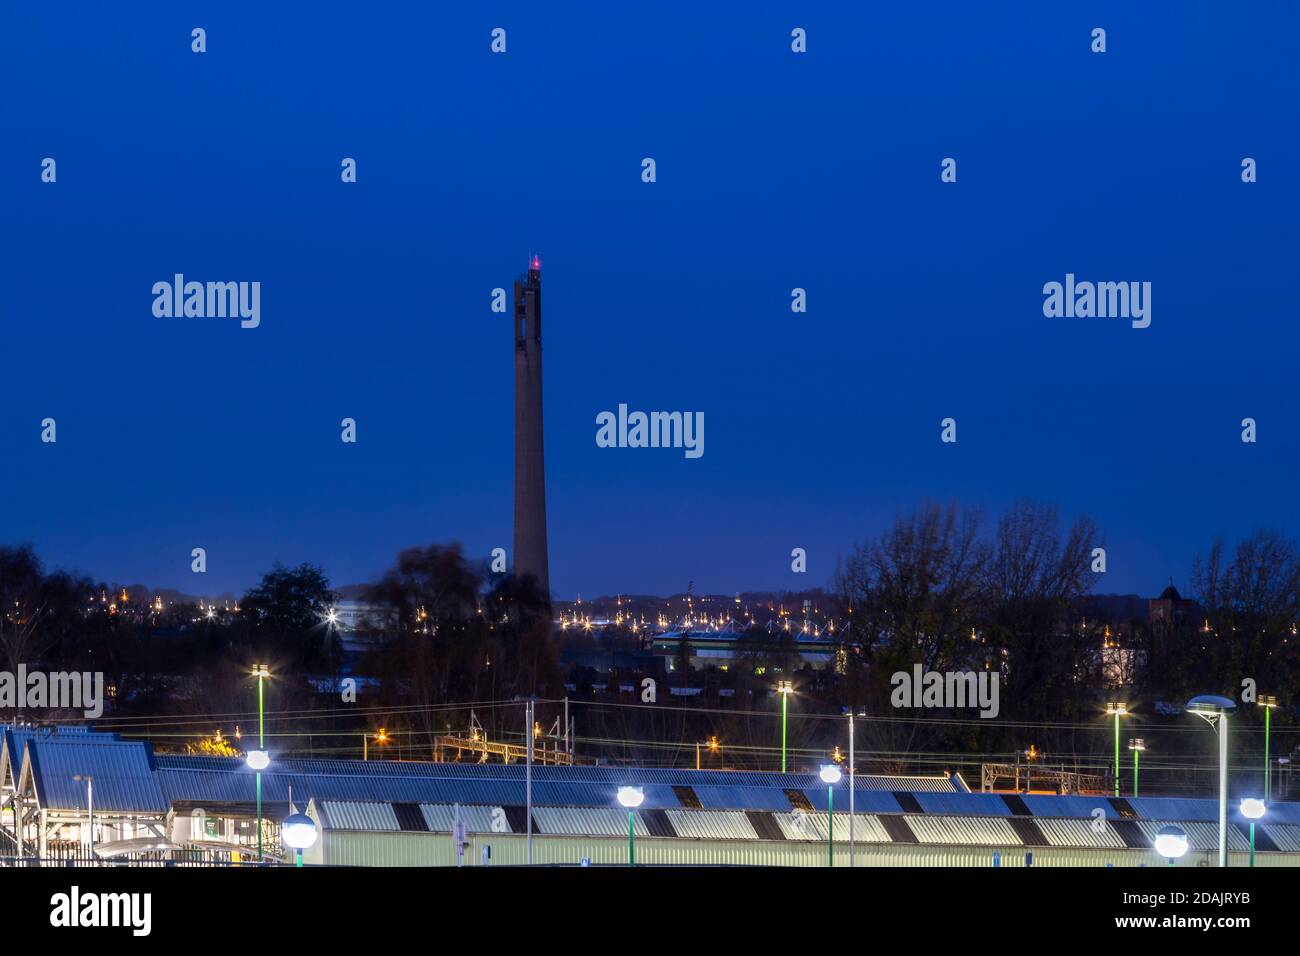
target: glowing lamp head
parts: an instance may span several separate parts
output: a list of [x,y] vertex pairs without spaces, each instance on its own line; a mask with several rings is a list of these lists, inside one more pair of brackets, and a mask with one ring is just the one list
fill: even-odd
[[791,681],[783,680],[778,682],[777,691],[782,694],[793,694],[793,686]]
[[643,789],[639,787],[623,786],[618,789],[617,794],[617,799],[622,806],[631,810],[640,806],[644,800],[644,793]]
[[1187,712],[1209,719],[1230,715],[1236,711],[1236,703],[1232,699],[1216,695],[1200,695],[1191,699],[1185,707]]
[[304,813],[295,813],[286,818],[282,823],[281,827],[282,839],[286,845],[296,850],[304,850],[310,847],[316,842],[318,835],[316,824]]
[[269,666],[264,664],[258,664],[253,667],[250,675],[259,678],[263,678],[270,677]]
[[1241,814],[1248,819],[1255,820],[1262,818],[1266,812],[1266,805],[1263,800],[1256,798],[1245,798],[1241,800],[1240,809]]
[[1189,844],[1187,834],[1179,827],[1170,825],[1159,830],[1154,841],[1154,847],[1159,854],[1167,859],[1172,860],[1180,858],[1187,852]]
[[249,768],[255,771],[264,770],[270,764],[269,752],[265,750],[249,750],[246,756],[246,763]]
[[820,777],[822,781],[829,785],[833,785],[839,782],[842,777],[842,772],[838,766],[834,764],[828,764],[821,767],[820,772]]

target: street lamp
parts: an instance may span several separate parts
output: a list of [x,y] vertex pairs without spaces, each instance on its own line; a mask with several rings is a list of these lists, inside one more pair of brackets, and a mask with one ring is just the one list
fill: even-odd
[[720,752],[720,745],[716,735],[711,735],[707,745],[697,741],[696,745],[696,769],[701,771],[701,746],[707,746],[709,752],[715,754]]
[[265,769],[269,766],[270,760],[268,751],[261,749],[252,749],[246,755],[246,763],[249,768],[255,771],[260,771]]
[[90,858],[92,863],[94,859],[93,807],[93,775],[75,775],[72,779],[76,782],[85,782],[87,787],[88,819],[88,838]]
[[629,858],[629,866],[635,866],[634,833],[635,810],[644,802],[644,790],[639,787],[623,786],[618,789],[617,798],[620,804],[628,810]]
[[1138,797],[1139,791],[1139,756],[1146,748],[1143,738],[1130,738],[1128,745],[1133,754],[1133,798]]
[[1264,816],[1266,812],[1266,805],[1263,799],[1252,798],[1243,798],[1240,804],[1240,811],[1243,816],[1250,820],[1249,829],[1250,845],[1249,866],[1254,867],[1255,863],[1255,833],[1256,821]]
[[1189,844],[1186,832],[1176,825],[1171,825],[1161,828],[1158,832],[1154,841],[1154,847],[1158,853],[1167,859],[1170,866],[1174,865],[1176,860],[1182,857],[1187,852]]
[[[264,727],[264,680],[270,677],[269,667],[263,663],[254,666],[251,675],[257,679],[258,689],[259,727],[258,750],[265,756]],[[251,752],[249,758],[249,764],[256,772],[257,849],[259,863],[263,861],[262,791],[261,768],[253,765]]]
[[1270,736],[1271,710],[1277,707],[1277,698],[1273,695],[1260,695],[1257,700],[1257,704],[1265,709],[1265,753],[1264,800],[1271,800],[1270,773]]
[[1120,717],[1129,715],[1126,704],[1121,702],[1109,702],[1106,707],[1107,716],[1113,715],[1115,719],[1114,732],[1114,784],[1115,798],[1120,796],[1119,760],[1120,746]]
[[820,777],[828,786],[828,866],[834,867],[833,820],[833,799],[834,785],[840,782],[843,773],[835,763],[822,766],[820,770]]
[[785,773],[787,769],[787,724],[788,702],[789,697],[793,692],[792,682],[788,680],[778,681],[777,689],[782,699],[782,729],[781,772]]
[[1200,716],[1217,731],[1219,742],[1219,867],[1227,867],[1226,833],[1227,823],[1227,765],[1228,743],[1228,718],[1236,709],[1236,703],[1228,698],[1215,695],[1200,695],[1191,699],[1186,706],[1187,712]]
[[301,867],[303,850],[311,847],[316,841],[318,837],[318,832],[314,821],[304,813],[293,813],[282,822],[281,829],[283,842],[296,851],[296,866]]
[[[381,727],[373,737],[379,745],[385,745],[389,742],[389,738],[386,732],[386,728]],[[370,738],[369,734],[363,733],[363,760],[368,762],[368,742]]]

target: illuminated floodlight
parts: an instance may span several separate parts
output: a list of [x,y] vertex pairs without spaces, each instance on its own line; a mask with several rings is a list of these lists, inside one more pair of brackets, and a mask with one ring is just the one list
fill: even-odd
[[299,851],[307,849],[315,843],[318,836],[318,832],[315,824],[310,817],[302,813],[294,813],[284,820],[281,827],[282,837],[285,844],[294,849]]
[[269,766],[270,760],[268,751],[261,749],[247,751],[246,759],[246,763],[249,768],[255,771],[260,771],[265,769]]
[[1185,855],[1189,847],[1187,833],[1179,827],[1171,825],[1161,828],[1158,832],[1154,841],[1154,846],[1157,852],[1171,862]]

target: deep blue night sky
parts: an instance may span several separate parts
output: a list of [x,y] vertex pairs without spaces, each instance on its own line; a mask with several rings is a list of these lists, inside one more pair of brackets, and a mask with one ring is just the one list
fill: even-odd
[[[372,579],[407,545],[458,540],[476,557],[512,541],[513,356],[509,317],[489,312],[491,289],[510,285],[532,251],[542,255],[551,580],[557,596],[825,585],[836,557],[924,500],[955,500],[996,512],[1024,494],[1058,502],[1066,518],[1089,511],[1105,532],[1111,570],[1099,591],[1154,594],[1221,530],[1234,537],[1264,522],[1295,534],[1300,413],[1296,397],[1300,8],[1282,0],[1241,6],[1096,4],[750,4],[706,11],[701,3],[283,4],[253,3],[5,4],[0,17],[0,251],[5,354],[0,392],[0,542],[32,541],[47,561],[107,579],[207,593],[243,590],[274,562],[319,561],[337,585]],[[1143,331],[1122,320],[1044,318],[1041,287],[1070,271],[1082,279],[1151,281],[1154,321]],[[704,411],[706,454],[596,448],[594,416],[622,402],[634,409]],[[180,271],[192,279],[261,281],[261,328],[215,319],[154,319],[150,287]],[[209,572],[200,584],[188,567],[193,546],[207,548]],[[958,445],[939,444],[942,417],[958,419]],[[339,442],[342,417],[358,419],[359,444]],[[794,546],[808,548],[809,574],[790,573]],[[340,183],[341,158],[357,158],[359,183]],[[1108,53],[1089,52],[1092,27],[1108,29]],[[1260,182],[1241,183],[1242,157],[1258,159]],[[794,26],[808,29],[809,53],[790,53]],[[958,183],[940,183],[940,160],[958,159]],[[1239,422],[1258,419],[1259,443],[1242,444]],[[489,32],[508,30],[508,53],[491,55]],[[790,313],[794,286],[808,289],[808,313]],[[57,418],[58,444],[39,442],[44,417]],[[207,28],[208,53],[189,51],[194,26]],[[658,183],[639,181],[644,156],[658,160]],[[40,161],[57,159],[58,183],[40,183]]]

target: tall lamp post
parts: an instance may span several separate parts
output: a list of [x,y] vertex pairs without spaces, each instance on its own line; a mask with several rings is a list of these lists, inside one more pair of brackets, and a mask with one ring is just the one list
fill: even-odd
[[263,861],[263,841],[262,788],[261,771],[268,763],[264,739],[264,680],[270,676],[268,665],[259,664],[254,666],[252,674],[257,680],[258,688],[259,726],[258,742],[259,766],[254,763],[253,752],[248,755],[248,765],[256,771],[257,848],[259,863]]
[[92,864],[94,859],[93,807],[93,775],[75,775],[72,779],[76,782],[85,782],[87,787],[88,819],[88,840],[90,857]]
[[832,763],[823,766],[820,771],[820,777],[828,786],[828,866],[834,867],[833,818],[833,800],[834,786],[842,779],[842,773],[837,765]]
[[1265,740],[1264,763],[1264,801],[1271,801],[1270,754],[1270,736],[1271,710],[1277,707],[1277,698],[1273,695],[1260,695],[1257,700],[1257,704],[1265,709]]
[[789,696],[793,693],[793,686],[791,681],[783,680],[778,683],[778,691],[782,699],[782,723],[781,746],[781,772],[785,773],[787,769],[787,725],[788,703]]
[[[377,744],[385,745],[389,742],[389,738],[386,732],[386,728],[381,727],[374,736]],[[363,761],[368,761],[368,742],[371,736],[367,733],[363,733]]]
[[1240,813],[1249,820],[1249,838],[1250,842],[1249,863],[1250,868],[1255,866],[1255,834],[1256,822],[1266,814],[1266,806],[1265,801],[1255,798],[1244,798],[1240,804]]
[[1136,798],[1139,794],[1139,761],[1140,753],[1146,749],[1143,738],[1130,738],[1128,745],[1133,754],[1133,797]]
[[1114,792],[1116,797],[1120,797],[1120,717],[1128,715],[1127,705],[1121,702],[1109,702],[1106,707],[1106,714],[1114,717]]
[[701,759],[701,746],[707,746],[709,752],[715,754],[720,751],[720,745],[716,735],[711,735],[707,745],[697,741],[696,746],[696,770],[702,770]]
[[849,720],[849,809],[850,831],[849,843],[850,849],[850,866],[855,867],[855,832],[856,828],[855,819],[855,766],[854,711],[851,707],[848,714]]
[[628,809],[629,866],[635,866],[634,832],[635,810],[644,802],[644,790],[639,787],[623,786],[617,790],[617,799],[622,806]]
[[1227,827],[1227,765],[1228,743],[1228,716],[1236,711],[1236,703],[1228,698],[1215,695],[1200,695],[1191,699],[1186,706],[1187,712],[1205,719],[1217,732],[1219,745],[1219,831],[1218,866],[1227,867],[1226,831]]

